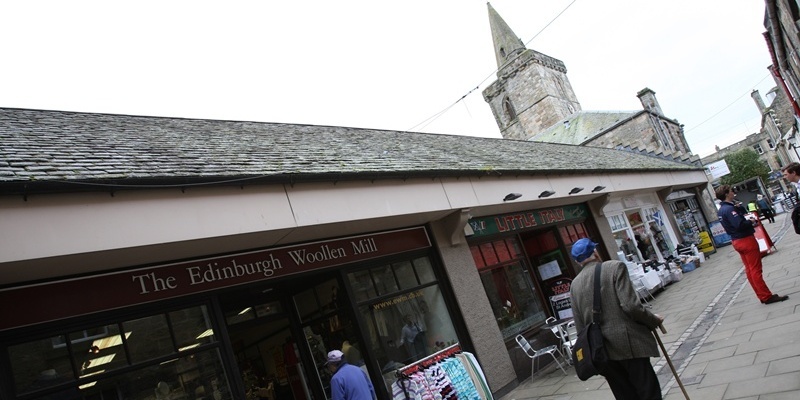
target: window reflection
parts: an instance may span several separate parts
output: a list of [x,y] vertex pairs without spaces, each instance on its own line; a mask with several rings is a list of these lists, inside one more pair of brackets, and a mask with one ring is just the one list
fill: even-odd
[[214,333],[211,327],[211,322],[205,306],[190,308],[169,313],[170,322],[173,328],[176,342],[179,350],[182,351],[207,343],[214,341]]
[[430,283],[436,281],[436,280],[430,260],[426,257],[422,257],[412,260],[418,277],[421,284]]
[[134,320],[123,322],[123,329],[131,334],[127,338],[128,345],[132,362],[140,362],[166,355],[172,354],[176,351],[171,338],[165,315],[159,314]]
[[356,301],[363,301],[373,297],[376,295],[369,269],[348,274],[348,279]]
[[[82,377],[116,369],[129,365],[123,344],[123,338],[119,331],[118,325],[114,324],[95,328],[98,331],[102,332],[106,336],[95,335],[96,338],[90,341],[82,340],[81,334],[87,331],[77,332],[69,334],[73,353],[77,356],[77,361],[81,363],[79,367],[79,376]],[[127,337],[131,332],[127,332],[125,336]]]
[[[189,349],[200,344],[211,344],[215,339],[205,307],[201,306],[120,322],[86,328],[59,335],[9,346],[8,352],[16,393],[38,399],[88,399],[109,400],[124,399],[192,399],[221,400],[231,398],[218,350],[214,349],[168,358],[176,352],[174,340]],[[121,376],[108,373],[129,366],[135,367]]]
[[546,315],[531,278],[518,243],[513,239],[503,239],[471,246],[471,251],[479,270],[480,277],[494,314],[498,326],[505,340],[519,333],[544,320]]
[[414,287],[418,285],[416,276],[412,265],[410,261],[405,261],[403,262],[394,264],[394,268],[396,273],[397,278],[400,284],[400,289],[409,289]]
[[[400,292],[396,286],[389,296],[367,299],[360,304],[358,310],[365,320],[366,332],[366,343],[378,364],[377,368],[382,371],[387,390],[391,391],[391,385],[396,379],[394,373],[396,369],[421,359],[458,341],[449,313],[438,285],[429,283],[435,281],[431,263],[427,257],[421,257],[409,263],[395,263],[393,270],[397,281],[401,283],[401,287],[411,289]],[[375,275],[386,276],[390,270],[387,265],[371,269]],[[365,271],[348,274],[348,280],[353,283],[357,276],[363,276]],[[383,285],[379,295],[392,288],[388,285]],[[428,286],[416,284],[411,288],[412,282],[417,282],[417,278]]]
[[391,265],[386,265],[372,269],[375,285],[379,295],[383,295],[396,292],[399,290]]
[[360,313],[365,316],[368,326],[368,342],[382,372],[388,391],[395,378],[394,371],[398,368],[416,361],[457,342],[457,337],[439,287],[434,285],[397,296],[372,304],[359,306]]
[[9,354],[12,366],[15,385],[19,394],[40,390],[62,383],[74,380],[74,376],[70,358],[66,346],[57,344],[65,342],[66,338],[61,335],[54,337],[33,341],[9,347]]

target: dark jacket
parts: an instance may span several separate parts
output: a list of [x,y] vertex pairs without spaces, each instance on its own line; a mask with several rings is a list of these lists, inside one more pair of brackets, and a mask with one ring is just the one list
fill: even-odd
[[[601,329],[609,359],[620,360],[659,356],[656,340],[651,332],[660,324],[659,318],[644,307],[640,301],[630,279],[626,265],[620,261],[607,261],[601,264],[601,294],[602,320]],[[600,263],[590,263],[585,266],[572,283],[570,291],[573,303],[573,312],[576,328],[579,333],[592,319],[592,309],[594,286],[594,269]]]
[[794,229],[797,234],[800,234],[800,205],[799,205],[794,208],[792,212],[791,217],[793,223]]
[[732,239],[741,239],[753,235],[755,231],[752,222],[743,216],[748,213],[742,206],[735,206],[733,203],[722,201],[718,212],[718,216],[725,231],[730,235]]

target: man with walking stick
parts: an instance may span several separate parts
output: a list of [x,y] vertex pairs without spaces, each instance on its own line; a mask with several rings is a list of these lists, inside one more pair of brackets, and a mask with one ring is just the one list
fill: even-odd
[[595,268],[601,268],[600,286],[602,310],[602,321],[601,328],[604,344],[610,361],[603,373],[616,400],[645,400],[662,399],[660,385],[649,358],[659,356],[658,346],[652,332],[662,323],[663,317],[652,313],[641,303],[631,282],[626,265],[620,261],[603,261],[596,249],[597,244],[586,237],[574,243],[571,252],[572,256],[583,268],[571,284],[571,296],[575,323],[578,333],[593,320],[592,313]]

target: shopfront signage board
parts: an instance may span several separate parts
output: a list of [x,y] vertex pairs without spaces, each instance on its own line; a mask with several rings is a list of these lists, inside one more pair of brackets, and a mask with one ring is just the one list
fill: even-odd
[[547,226],[567,221],[584,219],[589,217],[590,213],[587,207],[581,204],[546,209],[526,211],[515,213],[479,218],[472,218],[468,222],[474,233],[473,237],[489,236],[494,234],[517,231],[522,231]]
[[86,277],[5,289],[0,291],[0,330],[108,310],[256,282],[263,282],[273,279],[430,247],[431,243],[425,228],[420,227],[399,230],[241,253],[136,269]]

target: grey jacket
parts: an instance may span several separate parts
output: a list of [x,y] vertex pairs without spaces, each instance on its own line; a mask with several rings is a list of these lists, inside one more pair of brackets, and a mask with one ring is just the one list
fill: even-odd
[[[658,357],[659,353],[656,341],[651,331],[658,327],[661,320],[642,305],[634,289],[625,264],[620,261],[606,261],[602,263],[601,282],[602,323],[601,328],[609,358],[613,360],[652,357]],[[594,270],[598,263],[590,263],[585,266],[572,283],[570,290],[576,329],[580,332],[592,319],[592,310],[594,286]]]

